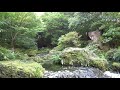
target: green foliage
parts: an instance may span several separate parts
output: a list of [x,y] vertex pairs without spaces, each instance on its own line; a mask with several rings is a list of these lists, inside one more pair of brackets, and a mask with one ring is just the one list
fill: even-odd
[[0,60],[3,60],[4,58],[4,56],[2,52],[0,52]]
[[60,36],[67,33],[68,31],[69,33],[68,26],[68,18],[65,14],[64,16],[64,13],[58,12],[46,12],[45,14],[41,16],[42,20],[44,24],[44,26],[45,26],[43,31],[45,34],[44,38],[49,39],[47,40],[51,40],[52,41],[48,44],[50,44],[54,45],[52,46],[57,45],[58,41],[57,41]]
[[91,60],[90,65],[91,66],[97,68],[98,68],[105,71],[108,70],[108,62],[105,60],[93,59],[95,60]]
[[120,62],[120,49],[113,49],[109,50],[106,54],[106,58],[111,61],[113,61]]
[[3,60],[15,59],[15,55],[13,51],[12,53],[12,51],[2,47],[0,47],[0,61]]
[[105,52],[101,50],[97,47],[99,47],[99,44],[92,42],[93,43],[89,43],[85,48],[89,49],[89,50],[97,55],[101,58],[105,58]]
[[30,57],[28,55],[20,52],[15,52],[15,59],[24,60],[26,60]]
[[0,33],[1,37],[0,38],[0,42],[4,44],[3,45],[7,44],[5,43],[9,44],[9,47],[15,48],[13,47],[26,48],[31,48],[35,47],[35,37],[38,31],[40,31],[40,28],[37,27],[40,26],[41,22],[42,21],[38,20],[33,12],[1,12],[0,15],[1,13],[0,17],[1,21],[0,22]]
[[116,62],[113,62],[112,65],[111,69],[115,71],[116,71],[120,72],[120,63]]
[[29,49],[25,51],[26,54],[31,57],[31,56],[35,56],[36,55],[38,51],[34,49]]
[[34,57],[29,57],[25,60],[30,61],[34,61],[38,63],[42,63],[40,64],[44,63],[44,59],[38,56],[32,56]]
[[120,35],[120,27],[111,26],[113,27],[109,27],[109,29],[103,34],[104,38],[103,42],[106,43],[110,43],[114,45],[114,47],[116,47],[120,45],[120,39],[119,41]]
[[102,37],[103,35],[103,41],[101,42],[110,44],[111,47],[118,47],[120,44],[120,39],[119,41],[120,35],[120,23],[119,25],[120,21],[119,19],[120,17],[120,13],[118,12],[75,12],[73,16],[70,18],[69,18],[68,22],[69,20],[69,28],[74,30],[80,32],[82,36],[82,38],[84,41],[86,37],[85,33],[91,31],[99,30],[103,33]]
[[61,64],[60,61],[61,61],[60,54],[61,56],[61,51],[51,50],[49,53],[42,58],[44,60],[44,64]]
[[46,53],[44,54],[48,53],[50,53],[48,52],[52,49],[50,48],[41,48],[38,50],[38,54],[39,54]]
[[69,18],[68,22],[69,20],[69,28],[75,30],[76,32],[76,30],[82,34],[80,35],[86,34],[84,33],[91,31],[93,31],[97,28],[91,28],[92,23],[96,22],[97,20],[98,22],[98,16],[102,13],[100,12],[75,12],[73,16],[74,17]]
[[62,50],[68,47],[79,47],[80,45],[80,40],[79,40],[81,36],[79,36],[77,32],[73,31],[75,32],[70,32],[66,34],[61,36],[58,40],[59,42],[58,41],[58,46],[56,47],[58,50]]
[[120,49],[116,49],[118,50],[114,53],[113,59],[116,61],[120,62]]
[[63,65],[73,65],[86,66],[90,66],[98,68],[103,70],[107,70],[108,66],[108,63],[106,59],[105,58],[101,58],[91,51],[89,49],[85,48],[67,48],[63,50],[61,56],[60,54],[61,62]]
[[[34,12],[0,12],[0,45],[3,47],[0,47],[0,60],[13,60],[18,59],[24,61],[24,60],[29,61],[34,61],[40,63],[51,63],[51,65],[54,63],[60,63],[70,65],[78,64],[82,66],[91,66],[99,68],[103,70],[107,70],[107,61],[103,58],[105,58],[105,52],[99,49],[101,49],[101,48],[99,44],[91,43],[88,42],[88,37],[87,33],[91,31],[97,30],[101,31],[102,35],[101,40],[100,38],[101,45],[108,45],[112,49],[106,53],[106,59],[110,61],[120,62],[120,49],[118,48],[120,45],[120,13],[118,12],[45,12],[44,15],[43,15],[39,17],[34,14]],[[38,41],[41,46],[45,47],[49,47],[58,46],[49,52],[49,49],[41,49],[37,52],[36,45],[36,41]],[[77,50],[75,49],[70,49],[70,46],[71,47],[85,47]],[[119,68],[119,64],[113,63],[114,68]],[[7,49],[4,47],[11,48],[13,49],[11,50]],[[26,49],[17,51],[17,48],[22,49]],[[41,56],[36,56],[36,54],[41,54]],[[41,35],[36,36],[39,32]],[[37,72],[40,73],[38,68]],[[69,49],[64,49],[68,47],[69,47]],[[80,34],[81,36],[78,35]],[[28,57],[31,56],[33,57]]]
[[60,59],[61,61],[60,55],[52,55],[50,59],[53,60],[53,63],[58,64],[60,64]]
[[88,41],[81,40],[80,43],[81,41],[81,46],[82,48],[86,47],[89,43]]
[[66,49],[62,52],[61,59],[63,61],[61,61],[63,65],[72,65],[77,64],[85,66],[87,66],[89,62],[89,60],[85,59],[88,57],[84,56],[87,54],[85,53],[80,53],[80,51],[83,51],[81,49],[77,50],[74,50],[74,47],[72,51],[72,47],[71,49],[69,48],[70,49]]
[[0,61],[0,77],[3,78],[41,78],[42,77],[44,72],[44,68],[41,68],[43,67],[39,64],[35,62],[24,62],[20,61],[16,60],[18,61]]

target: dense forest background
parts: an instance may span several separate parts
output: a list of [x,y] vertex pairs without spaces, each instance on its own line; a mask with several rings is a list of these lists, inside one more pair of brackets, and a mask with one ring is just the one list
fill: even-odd
[[[1,77],[17,77],[19,76],[17,71],[16,70],[17,75],[9,72],[9,76],[7,70],[11,70],[9,67],[9,65],[13,64],[12,68],[16,68],[15,65],[18,66],[28,68],[24,70],[26,70],[32,74],[28,74],[24,73],[23,77],[42,77],[42,72],[45,70],[39,64],[45,63],[50,61],[46,61],[46,59],[51,59],[52,63],[59,64],[63,63],[68,65],[72,63],[72,65],[74,64],[69,57],[65,56],[63,56],[67,53],[61,51],[67,50],[65,49],[69,47],[80,48],[88,48],[89,46],[89,50],[96,54],[99,58],[105,59],[109,65],[107,65],[107,69],[110,69],[119,71],[120,69],[120,16],[120,12],[45,12],[41,15],[37,14],[37,16],[35,12],[0,12],[0,59],[2,67],[1,65],[0,69],[2,73],[3,69],[4,66],[5,70],[5,74],[0,74]],[[94,31],[99,31],[100,33],[99,39],[95,42],[90,38],[90,34],[89,33]],[[101,69],[106,70],[106,66],[103,64],[98,66],[95,62],[91,62],[95,64],[90,66],[98,67],[103,68]],[[41,70],[34,71],[34,68],[31,72],[31,68],[29,71],[29,66],[31,66],[36,68],[37,67]],[[49,55],[42,57],[35,56],[43,53],[49,53]],[[78,63],[83,63],[79,65],[87,66],[84,63],[80,62]],[[69,61],[64,61],[66,57]],[[66,53],[63,55],[59,52]],[[28,62],[28,64],[27,65],[23,62]],[[35,74],[32,73],[33,70]],[[52,51],[52,56],[51,54]],[[73,57],[72,55],[71,58]],[[19,62],[22,61],[21,63]]]

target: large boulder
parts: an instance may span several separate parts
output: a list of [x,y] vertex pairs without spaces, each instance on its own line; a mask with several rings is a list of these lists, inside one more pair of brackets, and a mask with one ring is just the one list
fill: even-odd
[[103,59],[98,56],[90,50],[86,48],[74,48],[70,47],[68,48],[67,48],[63,50],[61,55],[60,56],[61,60],[61,64],[64,65],[75,65],[86,66],[90,66],[99,68],[105,70],[107,68],[107,64],[108,64],[107,60],[103,58]]
[[101,35],[101,32],[98,30],[94,31],[88,32],[88,35],[90,39],[94,42],[96,42],[100,39]]
[[41,65],[35,62],[29,62],[31,61],[27,62],[26,60],[26,62],[15,60],[17,61],[0,61],[0,78],[39,78],[43,77],[43,74],[45,70]]

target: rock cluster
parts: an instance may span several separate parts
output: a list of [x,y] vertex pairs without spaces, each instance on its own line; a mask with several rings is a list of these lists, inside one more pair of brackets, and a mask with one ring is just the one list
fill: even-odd
[[107,78],[107,76],[105,76],[101,70],[95,68],[81,67],[75,67],[74,70],[70,70],[66,69],[68,70],[54,71],[56,72],[52,71],[45,71],[44,76],[44,78]]

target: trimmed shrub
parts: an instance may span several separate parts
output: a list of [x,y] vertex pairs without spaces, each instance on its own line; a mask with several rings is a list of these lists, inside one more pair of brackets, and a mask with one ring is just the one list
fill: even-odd
[[98,68],[104,71],[108,70],[108,64],[107,60],[103,60],[102,58],[102,60],[98,59],[99,60],[95,59],[93,60],[91,60],[90,65],[91,66],[97,68]]
[[35,56],[36,55],[38,51],[33,49],[29,49],[25,51],[26,54],[31,57],[31,56]]
[[79,40],[81,36],[79,36],[77,32],[73,31],[75,32],[70,32],[66,34],[61,36],[58,40],[58,46],[55,48],[58,50],[62,50],[68,47],[79,47],[80,45],[80,41]]
[[35,57],[30,57],[26,59],[29,61],[34,61],[38,63],[43,63],[44,62],[44,58],[43,60],[42,58],[38,56],[33,56]]
[[109,50],[106,54],[106,58],[111,61],[120,62],[120,49],[113,49]]
[[111,69],[114,71],[116,71],[120,72],[120,63],[116,62],[113,62],[112,65]]
[[99,47],[99,44],[92,42],[88,44],[85,48],[89,49],[89,50],[97,55],[101,58],[105,58],[105,52],[101,50],[97,47]]
[[25,62],[21,61],[15,60],[17,61],[0,61],[0,78],[41,78],[42,77],[44,72],[44,68],[41,68],[43,67],[39,64],[35,62],[29,62],[23,61]]
[[60,54],[61,56],[61,51],[52,50],[48,53],[50,54],[45,55],[43,59],[44,59],[44,63],[48,63],[49,61],[49,64],[61,64],[60,61],[61,61]]
[[15,55],[13,51],[12,53],[12,50],[9,50],[5,48],[1,47],[0,48],[0,61],[4,60],[15,59]]
[[61,64],[64,65],[72,65],[87,66],[92,66],[98,68],[102,70],[106,70],[108,68],[107,64],[108,66],[108,63],[106,59],[102,58],[101,58],[91,51],[89,49],[85,48],[75,48],[69,47],[71,48],[67,48],[63,50],[61,55],[60,56],[61,60]]

